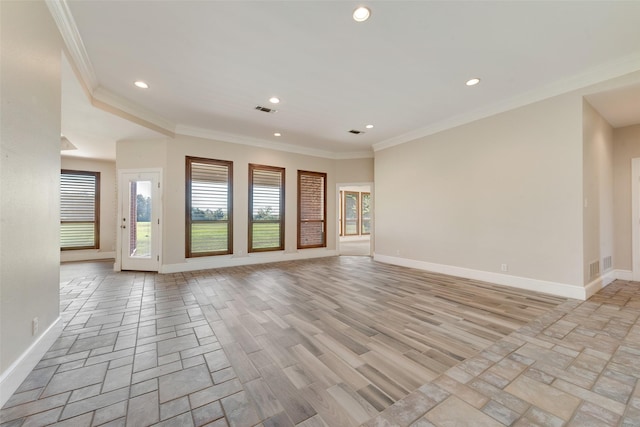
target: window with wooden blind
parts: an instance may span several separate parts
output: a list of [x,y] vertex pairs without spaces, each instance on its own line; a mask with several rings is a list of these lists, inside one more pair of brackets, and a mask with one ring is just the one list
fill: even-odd
[[298,248],[299,249],[322,247],[326,247],[326,173],[302,171],[298,170]]
[[249,164],[249,212],[248,247],[249,252],[254,252],[278,250],[284,250],[284,204],[285,168]]
[[62,170],[60,180],[60,250],[89,249],[99,249],[99,224],[100,172]]
[[232,187],[233,163],[229,161],[216,160],[192,157],[186,157],[186,236],[185,253],[187,258],[194,257],[229,254],[233,253],[232,240]]

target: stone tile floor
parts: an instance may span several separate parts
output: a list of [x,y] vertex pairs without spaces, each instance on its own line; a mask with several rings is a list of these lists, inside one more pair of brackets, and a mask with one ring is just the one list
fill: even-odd
[[381,426],[443,427],[451,426],[640,426],[640,283],[617,280],[585,302],[572,300],[562,304],[471,358],[467,359],[388,408],[375,418],[366,423],[366,427]]
[[[254,403],[261,396],[260,383],[245,391],[210,325],[219,320],[213,307],[198,303],[198,289],[189,285],[182,275],[152,275],[141,273],[122,273],[97,280],[91,275],[78,279],[63,279],[61,286],[61,311],[65,325],[62,335],[0,412],[1,426],[82,426],[205,425],[214,426],[291,425],[289,420],[263,419]],[[568,301],[451,369],[394,404],[364,425],[369,426],[564,426],[640,426],[640,283],[616,281],[586,302]],[[326,425],[313,416],[298,425]]]

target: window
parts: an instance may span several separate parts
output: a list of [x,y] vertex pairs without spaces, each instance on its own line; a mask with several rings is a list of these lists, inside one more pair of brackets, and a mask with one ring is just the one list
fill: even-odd
[[194,257],[229,254],[233,253],[232,244],[232,176],[233,162],[227,161],[215,160],[191,157],[186,157],[186,258]]
[[326,247],[326,173],[298,171],[298,249],[321,247]]
[[85,249],[99,249],[99,200],[100,172],[62,170],[60,181],[60,244],[61,250]]
[[249,217],[248,244],[249,252],[253,252],[277,250],[284,250],[284,194],[285,168],[249,164]]
[[371,220],[370,197],[370,192],[362,192],[361,195],[361,235],[367,235],[371,233]]
[[359,193],[357,192],[345,191],[345,210],[344,215],[345,219],[344,230],[344,235],[347,236],[359,235]]
[[339,236],[343,236],[343,192],[339,190],[339,216],[338,220],[339,226]]

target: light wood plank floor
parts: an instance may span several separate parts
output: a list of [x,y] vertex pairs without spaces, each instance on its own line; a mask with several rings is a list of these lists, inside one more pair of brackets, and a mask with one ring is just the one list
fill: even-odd
[[361,257],[338,257],[301,262],[294,262],[197,272],[184,275],[200,306],[210,306],[207,317],[242,384],[249,390],[265,385],[270,394],[255,393],[257,405],[263,416],[277,416],[297,424],[311,418],[331,426],[359,425],[454,365],[477,353],[565,300],[561,298],[383,264]]

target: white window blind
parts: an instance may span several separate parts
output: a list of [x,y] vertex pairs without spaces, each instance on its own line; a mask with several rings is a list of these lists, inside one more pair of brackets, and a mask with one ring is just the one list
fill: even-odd
[[298,171],[298,249],[320,247],[326,247],[326,173],[302,171]]
[[186,257],[232,254],[232,162],[217,160],[186,157]]
[[60,180],[60,246],[62,250],[79,249],[99,249],[99,182],[100,172],[62,170]]
[[284,192],[285,168],[249,164],[249,251],[254,252],[284,249]]

